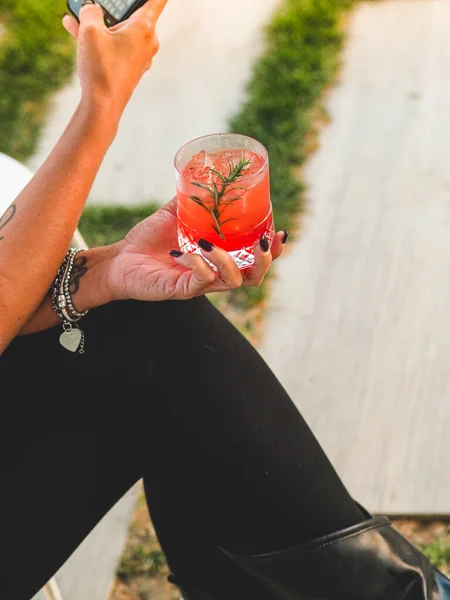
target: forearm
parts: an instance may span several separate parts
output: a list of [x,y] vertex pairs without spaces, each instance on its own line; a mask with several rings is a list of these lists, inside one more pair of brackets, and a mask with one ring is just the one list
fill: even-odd
[[0,354],[21,329],[43,300],[53,280],[69,246],[91,188],[104,157],[116,134],[118,119],[110,119],[108,112],[81,102],[75,112],[55,147],[45,161],[7,211],[7,219],[3,219],[0,235]]
[[[108,263],[114,259],[117,245],[89,249],[78,254],[75,263],[73,274],[71,278],[71,296],[74,307],[79,313],[102,305],[114,300],[110,290],[108,279]],[[60,318],[55,313],[52,306],[51,294],[49,292],[38,308],[21,329],[19,335],[24,335],[44,330],[62,323]]]

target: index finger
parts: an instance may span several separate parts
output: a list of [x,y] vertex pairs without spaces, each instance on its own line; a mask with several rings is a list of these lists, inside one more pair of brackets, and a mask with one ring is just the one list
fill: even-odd
[[173,216],[177,216],[177,207],[178,203],[177,196],[175,196],[168,202],[162,207]]
[[168,1],[169,0],[148,0],[128,18],[129,20],[138,19],[150,19],[156,22],[160,16],[164,9]]

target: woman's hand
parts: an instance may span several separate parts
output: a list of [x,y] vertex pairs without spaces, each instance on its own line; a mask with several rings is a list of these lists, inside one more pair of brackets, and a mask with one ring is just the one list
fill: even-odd
[[[214,271],[200,255],[190,253],[183,254],[178,251],[176,210],[178,201],[174,199],[132,229],[124,239],[116,245],[114,258],[109,262],[108,273],[106,279],[113,299],[128,299],[156,301],[173,299],[182,300],[213,292],[223,291],[245,286],[260,286],[273,260],[282,254],[287,236],[287,232],[277,232],[270,250],[268,244],[257,242],[254,247],[256,260],[254,266],[241,272],[227,251],[214,246],[211,251],[201,250],[206,259],[216,266],[219,271]],[[175,249],[174,255],[170,254]]]
[[127,103],[145,71],[149,69],[158,50],[159,45],[155,30],[158,19],[168,0],[148,0],[145,4],[133,13],[128,19],[109,28],[105,25],[103,9],[99,4],[89,3],[82,6],[79,13],[80,23],[72,16],[66,14],[63,18],[63,25],[68,32],[78,40],[77,51],[77,70],[82,89],[82,99],[90,105],[100,106],[114,118],[119,119]]
[[[287,237],[287,231],[276,233],[271,249],[264,240],[255,244],[254,251],[256,259],[254,266],[241,272],[229,254],[222,249],[215,247],[203,253],[207,260],[216,266],[217,272],[198,254],[184,254],[177,250],[177,200],[175,198],[155,213],[135,226],[122,241],[106,246],[99,246],[80,252],[75,260],[70,286],[74,307],[80,312],[118,300],[132,299],[146,301],[184,300],[213,292],[224,291],[244,286],[260,286],[273,260],[282,255]],[[22,335],[36,332],[53,326],[59,322],[52,307],[51,300],[48,296],[21,330]]]

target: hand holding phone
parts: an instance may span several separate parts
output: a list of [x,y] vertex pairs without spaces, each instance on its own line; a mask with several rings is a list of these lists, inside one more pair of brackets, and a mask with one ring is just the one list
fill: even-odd
[[[134,12],[144,4],[148,0],[96,0],[99,5],[103,8],[104,14],[104,20],[107,27],[110,27],[125,20]],[[82,0],[66,0],[68,9],[73,16],[79,21],[79,11],[82,4]]]
[[106,119],[117,124],[135,88],[145,72],[150,69],[154,56],[158,53],[159,45],[156,29],[157,22],[168,0],[147,0],[124,21],[108,28],[104,22],[105,13],[101,3],[92,1],[81,4],[78,19],[73,15],[65,14],[62,19],[63,26],[70,35],[77,40],[77,72],[81,86],[81,103],[92,112],[92,108]]

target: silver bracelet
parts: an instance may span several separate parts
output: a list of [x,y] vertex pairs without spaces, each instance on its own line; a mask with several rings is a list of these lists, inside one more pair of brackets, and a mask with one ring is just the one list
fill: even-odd
[[78,327],[78,321],[90,311],[88,310],[81,312],[76,311],[73,305],[69,287],[75,258],[78,253],[87,249],[83,248],[71,248],[67,253],[65,258],[58,272],[52,287],[52,305],[54,311],[62,321],[63,332],[60,336],[59,341],[64,348],[72,352],[84,353],[85,340],[83,331]]

